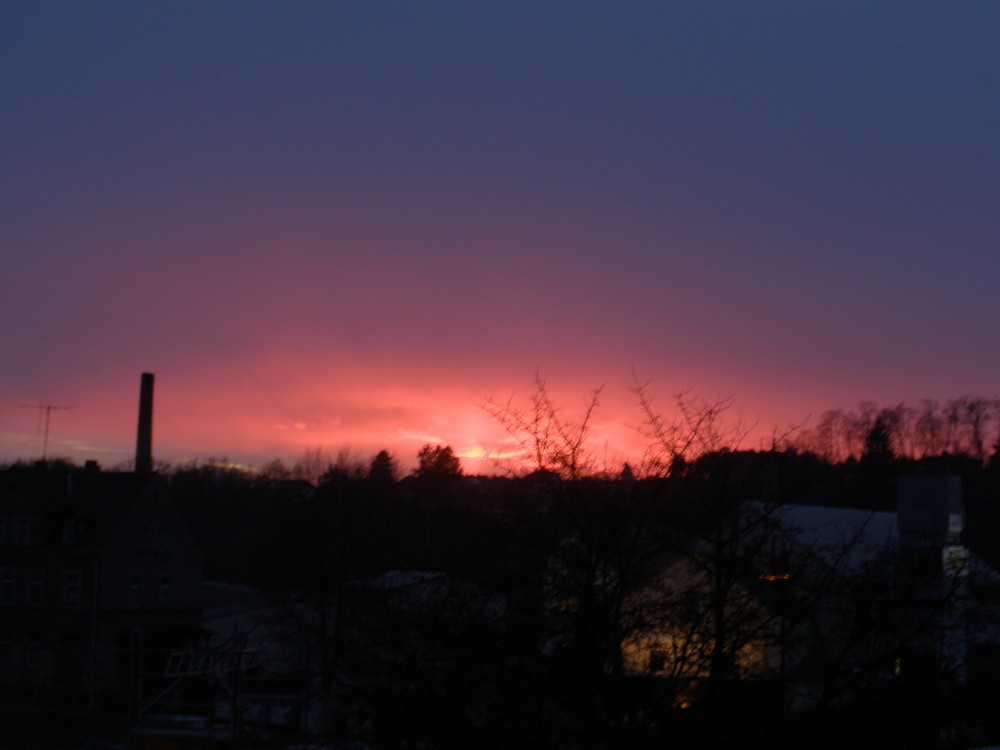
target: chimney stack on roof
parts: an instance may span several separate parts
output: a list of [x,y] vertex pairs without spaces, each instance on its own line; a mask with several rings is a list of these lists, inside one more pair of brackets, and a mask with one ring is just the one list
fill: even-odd
[[149,473],[153,472],[152,443],[153,389],[154,377],[153,373],[142,373],[141,378],[138,426],[135,461],[135,473]]

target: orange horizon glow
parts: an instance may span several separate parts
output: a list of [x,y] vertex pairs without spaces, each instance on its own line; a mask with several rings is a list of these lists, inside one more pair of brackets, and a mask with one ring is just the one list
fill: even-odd
[[[518,460],[520,447],[484,408],[489,400],[525,408],[535,388],[531,373],[536,368],[517,358],[501,370],[479,371],[447,358],[420,365],[404,351],[365,358],[343,354],[299,355],[290,346],[281,350],[247,351],[227,364],[199,358],[153,366],[139,360],[129,369],[112,366],[36,383],[7,395],[6,427],[0,434],[0,461],[41,459],[42,437],[37,430],[37,414],[16,404],[52,401],[73,405],[73,411],[52,414],[48,447],[49,458],[67,458],[78,464],[93,459],[108,468],[127,465],[134,458],[140,372],[151,371],[156,375],[153,429],[153,460],[176,465],[217,459],[257,468],[278,459],[289,466],[317,448],[330,458],[346,452],[352,459],[367,462],[380,450],[389,450],[405,474],[415,467],[417,451],[426,443],[451,446],[467,474],[494,474]],[[603,385],[587,449],[602,469],[616,473],[627,462],[637,471],[649,442],[640,432],[644,419],[635,393],[628,389],[636,376],[578,360],[543,373],[554,403],[567,420],[577,419],[594,387]],[[791,425],[808,424],[827,408],[849,407],[861,400],[844,395],[864,390],[842,378],[836,383],[812,380],[797,388],[775,379],[742,383],[740,391],[726,391],[720,380],[688,372],[690,381],[709,383],[703,392],[693,387],[689,394],[712,401],[732,397],[732,406],[723,416],[727,424],[743,424],[747,434],[740,448],[765,449]],[[648,385],[655,409],[670,417],[679,388],[656,378]],[[901,396],[885,389],[896,403]]]
[[153,459],[176,464],[222,457],[249,466],[298,461],[307,449],[369,457],[386,449],[408,470],[424,442],[451,445],[468,473],[492,471],[491,455],[510,457],[517,450],[481,407],[492,397],[524,402],[541,371],[558,406],[571,415],[595,387],[604,387],[589,448],[609,469],[643,455],[642,414],[628,386],[651,377],[657,408],[669,414],[677,391],[733,402],[727,417],[746,426],[745,449],[768,447],[792,425],[814,426],[826,410],[995,394],[1000,351],[993,347],[1000,215],[995,209],[998,46],[978,29],[994,28],[998,11],[944,10],[914,21],[890,48],[871,36],[872,20],[893,26],[892,10],[794,9],[746,25],[698,3],[628,4],[608,23],[604,11],[573,14],[573,33],[553,41],[567,15],[557,6],[468,3],[461,13],[388,12],[379,4],[302,3],[293,14],[274,4],[181,5],[76,3],[55,14],[43,3],[19,3],[0,28],[5,79],[3,230],[5,366],[0,383],[0,462],[42,457],[36,414],[18,404],[69,404],[51,420],[48,455],[115,467],[134,458],[139,373],[156,373]]
[[[476,396],[474,386],[456,385],[429,377],[410,386],[369,382],[366,388],[351,384],[352,372],[338,381],[322,376],[311,382],[300,377],[284,388],[274,387],[281,379],[260,370],[250,377],[228,378],[222,373],[209,380],[203,371],[178,383],[171,375],[157,376],[154,401],[153,459],[173,465],[216,460],[257,468],[278,459],[290,467],[308,451],[318,450],[331,459],[342,454],[366,463],[380,450],[390,451],[405,474],[415,467],[417,451],[426,444],[451,446],[467,474],[496,474],[512,467],[524,468],[523,451],[511,435],[485,410],[489,395]],[[134,457],[139,375],[130,383],[122,376],[109,383],[85,383],[78,389],[75,411],[53,417],[50,427],[48,457],[65,458],[79,464],[92,459],[109,468],[127,465]],[[617,473],[626,462],[638,469],[649,441],[638,430],[644,419],[633,394],[624,387],[605,388],[594,416],[586,449],[600,469]],[[5,460],[41,458],[41,437],[35,429],[35,414],[21,413],[14,429],[0,435]],[[562,419],[578,419],[590,390],[572,384],[548,386]],[[526,407],[534,386],[528,379],[506,390],[514,408]],[[660,403],[669,409],[672,401],[662,393]]]

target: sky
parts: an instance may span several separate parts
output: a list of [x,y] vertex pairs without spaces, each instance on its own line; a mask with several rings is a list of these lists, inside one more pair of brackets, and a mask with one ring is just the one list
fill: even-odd
[[[746,448],[791,425],[813,424],[826,409],[998,393],[997,315],[1000,304],[1000,4],[993,2],[764,2],[270,1],[74,2],[14,0],[0,6],[0,461],[57,456],[115,466],[133,457],[140,373],[155,372],[154,456],[173,463],[220,458],[256,466],[318,448],[366,457],[386,448],[408,467],[423,443],[451,444],[471,473],[490,469],[482,454],[504,449],[504,433],[482,408],[488,398],[525,404],[538,373],[571,420],[595,388],[604,387],[594,429],[595,449],[626,458],[642,448],[633,382],[644,382],[665,414],[676,392],[732,399],[731,417],[753,427]],[[37,406],[68,406],[52,410],[46,447]]]

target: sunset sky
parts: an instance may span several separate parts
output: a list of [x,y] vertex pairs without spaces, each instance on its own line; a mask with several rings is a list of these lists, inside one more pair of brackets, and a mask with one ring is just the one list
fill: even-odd
[[469,2],[236,2],[21,2],[0,4],[0,461],[42,456],[37,403],[73,406],[52,412],[48,454],[116,466],[133,455],[140,373],[156,373],[155,457],[174,462],[220,456],[257,466],[277,457],[291,462],[307,448],[350,449],[364,458],[385,447],[407,465],[426,441],[450,444],[473,473],[489,468],[474,456],[503,447],[503,435],[481,409],[486,397],[526,399],[537,370],[571,415],[595,386],[605,385],[594,439],[601,450],[628,457],[637,445],[633,372],[649,384],[665,410],[677,390],[733,399],[733,417],[759,425],[750,442],[836,407],[1000,393],[1000,2]]

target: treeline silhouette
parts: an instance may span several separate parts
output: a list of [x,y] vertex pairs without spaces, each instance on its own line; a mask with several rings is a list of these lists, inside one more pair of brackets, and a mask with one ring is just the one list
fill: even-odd
[[[1000,738],[993,702],[1000,691],[1000,639],[988,637],[958,662],[935,658],[957,603],[978,613],[983,634],[999,631],[1000,575],[971,591],[965,579],[943,576],[939,558],[897,559],[881,553],[849,565],[862,541],[860,532],[821,549],[790,546],[781,508],[798,505],[876,512],[894,510],[899,476],[960,475],[966,518],[961,543],[1000,570],[1000,474],[996,402],[974,397],[887,408],[866,404],[851,412],[829,411],[813,429],[777,440],[768,450],[741,450],[742,427],[723,423],[727,404],[678,397],[669,418],[637,387],[650,449],[640,465],[611,467],[587,447],[600,390],[572,420],[556,407],[541,380],[526,406],[491,402],[489,410],[515,439],[527,459],[494,476],[465,476],[450,446],[424,445],[406,476],[387,449],[368,459],[311,449],[289,467],[278,460],[254,472],[218,459],[160,468],[170,494],[205,550],[205,579],[249,586],[268,595],[267,627],[271,641],[297,653],[293,676],[330,715],[325,731],[339,742],[373,747],[756,748],[789,747],[962,747]],[[72,465],[50,461],[47,471],[72,471]]]
[[862,402],[856,409],[847,411],[836,409],[824,412],[814,427],[798,431],[788,441],[789,445],[801,451],[814,453],[828,461],[836,463],[859,458],[866,453],[867,442],[876,428],[884,434],[887,448],[898,458],[919,459],[951,455],[963,459],[969,458],[983,464],[997,456],[1000,437],[1000,399],[965,396],[940,402],[927,398],[914,405],[902,403],[889,406],[880,406],[872,402]]
[[[889,580],[890,563],[813,583],[781,584],[784,571],[812,566],[813,560],[776,559],[773,509],[788,503],[891,510],[894,478],[900,474],[958,472],[964,481],[967,517],[966,544],[998,566],[1000,467],[952,454],[914,459],[880,454],[877,438],[859,458],[837,463],[793,449],[761,451],[725,450],[701,455],[664,476],[566,477],[545,468],[521,476],[463,477],[451,461],[426,461],[403,478],[385,450],[368,462],[330,458],[316,483],[300,478],[322,455],[315,451],[298,469],[261,475],[211,463],[178,467],[168,474],[172,493],[208,552],[206,575],[271,591],[284,608],[275,632],[311,652],[312,678],[343,710],[333,733],[382,747],[531,746],[594,747],[771,747],[776,746],[941,747],[945,730],[987,736],[995,730],[988,706],[1000,685],[981,668],[963,685],[916,653],[954,591],[943,589],[927,600],[927,571]],[[764,676],[743,674],[740,664],[754,648],[794,649],[790,633],[826,629],[836,609],[836,628],[858,642],[815,650],[811,663]],[[646,676],[637,676],[625,645],[668,622],[675,631],[682,616],[690,621],[688,639],[700,645],[669,671],[665,654],[643,656]],[[786,684],[792,680],[823,681],[823,695],[791,714]],[[698,585],[649,584],[662,568],[684,564]],[[392,578],[401,591],[420,587],[418,599],[396,598]],[[765,510],[748,523],[744,512],[750,503]],[[892,671],[904,653],[910,659],[901,677]]]

